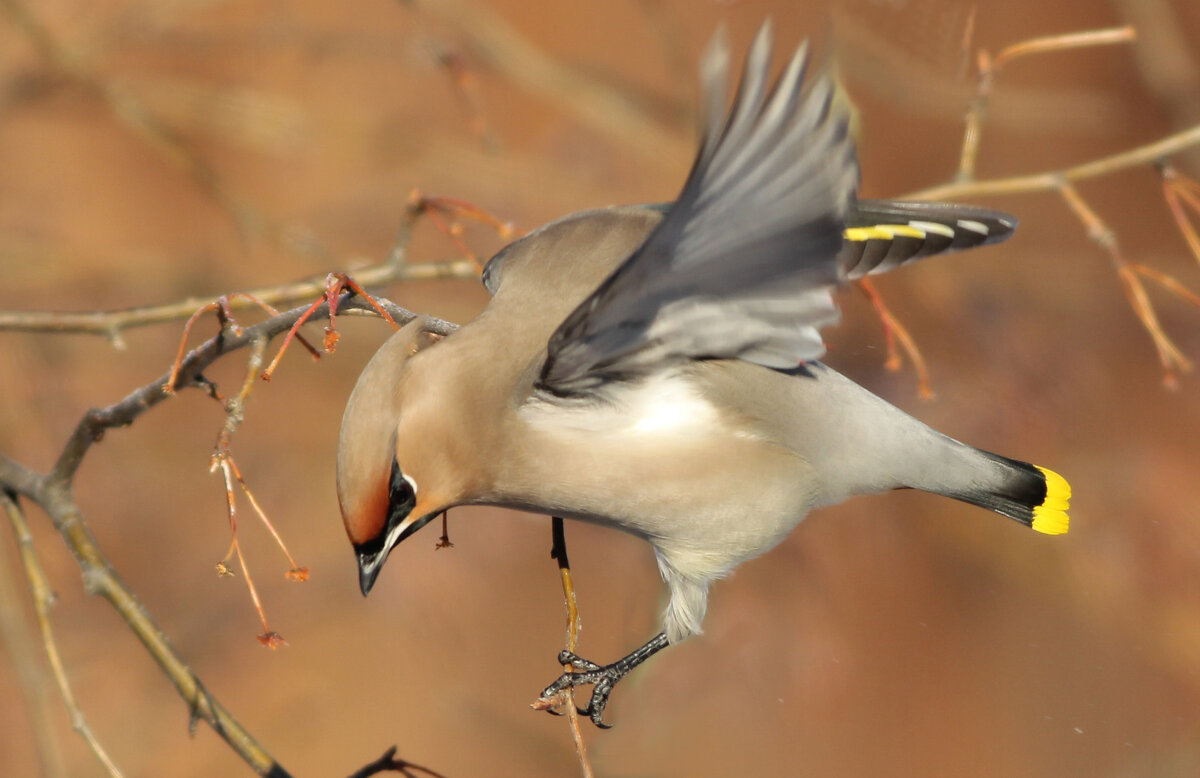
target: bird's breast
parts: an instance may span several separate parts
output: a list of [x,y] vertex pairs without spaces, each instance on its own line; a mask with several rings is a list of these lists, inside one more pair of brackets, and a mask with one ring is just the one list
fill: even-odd
[[613,526],[648,539],[661,549],[667,546],[701,548],[714,555],[715,570],[771,546],[806,514],[812,500],[812,479],[806,462],[739,423],[739,418],[702,395],[684,375],[654,377],[614,393],[605,400],[576,405],[538,398],[523,406],[508,441],[502,476],[493,502],[552,515],[560,515]]
[[520,409],[519,414],[531,428],[550,435],[583,432],[629,438],[631,443],[653,446],[655,438],[670,439],[721,435],[750,435],[750,431],[743,431],[726,422],[719,408],[700,393],[684,374],[676,373],[649,377],[629,385],[610,389],[600,398],[575,401],[535,396]]

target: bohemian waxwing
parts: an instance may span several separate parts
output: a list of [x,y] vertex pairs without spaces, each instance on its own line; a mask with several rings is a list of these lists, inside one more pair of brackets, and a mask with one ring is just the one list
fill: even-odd
[[856,201],[858,171],[848,112],[825,71],[804,83],[807,51],[802,44],[768,95],[771,32],[765,23],[749,52],[734,105],[725,116],[729,55],[723,32],[711,43],[700,68],[708,101],[701,149],[676,203],[615,207],[568,215],[509,245],[489,261],[482,278],[493,299],[479,316],[445,339],[429,337],[416,319],[385,343],[363,371],[346,407],[340,439],[337,480],[341,512],[357,555],[362,593],[368,593],[393,547],[453,505],[487,504],[588,521],[634,533],[652,545],[669,594],[661,633],[626,657],[603,667],[564,652],[559,660],[575,667],[542,692],[548,698],[569,685],[594,684],[587,712],[598,726],[613,684],[650,655],[701,630],[709,583],[779,543],[813,509],[860,495],[911,487],[981,506],[1050,535],[1066,532],[1069,485],[1052,471],[966,446],[933,430],[817,361],[825,351],[818,329],[836,320],[835,286],[922,257],[1005,240],[1017,222],[1003,213],[945,204]]

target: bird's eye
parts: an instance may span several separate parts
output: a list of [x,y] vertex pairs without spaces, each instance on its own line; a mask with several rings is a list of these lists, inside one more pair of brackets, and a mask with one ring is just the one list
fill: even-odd
[[416,483],[401,471],[397,462],[393,461],[389,490],[389,515],[400,521],[407,516],[415,506],[416,500]]

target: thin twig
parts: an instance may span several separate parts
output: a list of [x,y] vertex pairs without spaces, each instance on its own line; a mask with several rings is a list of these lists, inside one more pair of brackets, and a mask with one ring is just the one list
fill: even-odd
[[4,508],[17,539],[20,556],[33,598],[37,620],[47,658],[70,717],[72,728],[83,738],[109,775],[118,778],[123,775],[109,756],[91,729],[75,698],[61,658],[50,621],[50,608],[55,598],[33,546],[33,538],[22,511],[14,498],[4,491],[0,491],[0,504]]
[[955,182],[910,194],[915,199],[945,200],[999,194],[1056,190],[1085,227],[1090,237],[1109,254],[1130,305],[1153,341],[1163,368],[1164,382],[1169,388],[1177,387],[1177,373],[1191,370],[1192,363],[1165,333],[1139,275],[1150,277],[1181,298],[1192,301],[1196,296],[1175,279],[1139,264],[1131,264],[1123,257],[1115,234],[1085,202],[1074,186],[1074,182],[1115,172],[1124,168],[1154,163],[1159,166],[1164,180],[1163,191],[1169,209],[1191,251],[1200,259],[1200,240],[1186,215],[1181,201],[1200,208],[1200,200],[1190,188],[1191,182],[1177,174],[1164,159],[1168,156],[1200,143],[1200,125],[1144,146],[1063,170],[1043,174],[980,182],[973,181],[983,120],[995,76],[1004,63],[1026,55],[1075,48],[1129,42],[1136,38],[1134,27],[1125,27],[1029,40],[1006,48],[994,58],[981,49],[978,58],[978,88],[967,116],[959,167]]
[[219,432],[215,448],[218,453],[229,450],[231,438],[244,420],[246,402],[257,383],[256,379],[264,361],[267,342],[266,338],[261,336],[251,340],[249,346],[250,355],[247,362],[247,371],[240,390],[226,403],[226,417]]
[[[335,329],[338,301],[343,292],[350,291],[357,295],[360,301],[366,303],[396,330],[400,327],[378,301],[359,284],[348,275],[339,272],[327,274],[324,291],[297,320],[289,330],[273,360],[260,375],[263,380],[269,381],[293,338],[307,344],[299,332],[299,328],[313,317],[313,312],[324,302],[327,312],[329,324],[325,328],[323,347],[325,353],[333,353],[340,336]],[[321,354],[313,350],[313,358],[319,358]]]
[[226,500],[231,533],[231,544],[226,556],[217,566],[218,574],[224,576],[232,574],[228,566],[229,559],[236,554],[248,590],[263,627],[263,633],[257,637],[260,643],[272,649],[288,644],[279,634],[269,628],[263,606],[243,554],[239,540],[234,482],[238,483],[249,499],[254,509],[292,564],[291,572],[297,572],[296,580],[307,580],[307,570],[300,571],[278,533],[253,495],[236,464],[230,445],[232,436],[244,418],[245,404],[257,381],[265,356],[266,338],[252,339],[245,379],[237,394],[226,403],[227,414],[212,455],[210,471],[220,470],[224,479]]
[[417,778],[417,771],[430,778],[445,778],[447,777],[429,768],[396,757],[397,747],[392,745],[382,756],[351,774],[348,778],[369,778],[383,772],[398,772],[409,778]]
[[1170,164],[1164,162],[1159,165],[1163,181],[1163,193],[1170,211],[1195,260],[1200,263],[1200,237],[1187,214],[1184,205],[1189,206],[1195,214],[1200,215],[1200,186],[1193,180],[1181,174]]
[[958,168],[954,180],[960,183],[968,182],[974,180],[983,124],[986,116],[995,74],[990,58],[986,51],[980,51],[977,56],[977,88],[967,111]]
[[1062,51],[1079,48],[1087,48],[1133,42],[1137,36],[1133,26],[1120,27],[1041,37],[1028,40],[1011,45],[1002,50],[992,61],[993,68],[997,68],[1014,59],[1032,54]]
[[[184,356],[188,339],[192,328],[201,315],[210,311],[215,311],[221,329],[228,327],[236,335],[240,335],[243,330],[234,317],[230,305],[231,300],[243,299],[265,311],[270,316],[277,316],[279,311],[252,294],[243,292],[237,292],[222,296],[198,309],[185,323],[176,358],[173,364],[171,376],[164,388],[166,393],[174,393],[175,377]],[[320,359],[320,352],[301,336],[296,336],[315,359]]]
[[1164,382],[1168,388],[1178,387],[1178,372],[1189,372],[1193,366],[1191,362],[1174,343],[1164,331],[1153,306],[1135,268],[1123,256],[1115,233],[1086,202],[1070,182],[1062,181],[1059,187],[1059,192],[1071,210],[1084,225],[1089,237],[1108,253],[1135,314],[1151,337],[1158,353],[1164,376]]
[[[170,376],[166,375],[136,390],[121,401],[107,408],[90,410],[75,429],[51,471],[51,478],[66,482],[72,477],[86,451],[107,429],[130,425],[141,413],[168,398],[162,388]],[[183,361],[176,380],[177,386],[203,386],[200,378],[202,371],[225,354],[244,348],[256,337],[273,337],[289,329],[308,308],[301,306],[245,329],[242,335],[217,335],[191,351]],[[379,300],[397,322],[406,323],[416,317],[414,313],[383,299]],[[428,317],[425,327],[429,332],[446,335],[458,329],[454,323]],[[340,307],[364,310],[368,307],[347,295],[339,303]],[[324,304],[311,313],[316,317],[326,316],[329,308]]]
[[[463,256],[475,263],[477,272],[483,272],[484,264],[462,239],[465,229],[462,223],[454,217],[462,216],[483,223],[493,228],[502,239],[509,240],[519,235],[513,224],[504,222],[470,202],[459,198],[436,196],[420,196],[419,192],[414,192],[410,200],[420,213],[426,214],[437,229],[449,238]],[[443,214],[452,219],[448,223],[441,218]]]
[[921,399],[929,400],[935,397],[927,365],[919,348],[907,329],[891,311],[874,285],[868,278],[862,278],[857,281],[856,285],[869,299],[884,328],[887,354],[885,368],[892,371],[898,371],[903,364],[899,349],[903,349],[913,363],[918,379],[918,392]]
[[226,556],[216,567],[221,575],[227,575],[229,571],[228,566],[229,559],[236,555],[252,601],[263,628],[263,633],[257,636],[258,641],[263,645],[272,649],[287,645],[287,641],[278,633],[269,628],[264,609],[245,560],[237,533],[238,529],[237,523],[236,498],[230,464],[231,456],[227,452],[214,455],[212,469],[215,471],[219,469],[224,477],[228,515],[232,536],[230,548]]
[[233,475],[261,521],[273,538],[290,564],[289,570],[285,573],[285,577],[291,580],[300,582],[307,581],[309,577],[309,571],[307,567],[300,566],[291,554],[281,536],[260,505],[242,475],[234,459],[230,455],[229,462]]
[[[555,516],[552,520],[552,556],[557,562],[564,594],[567,617],[566,638],[566,650],[573,654],[577,652],[578,638],[580,627],[577,599],[573,584],[566,544],[563,518]],[[574,688],[569,685],[563,690],[567,713],[578,758],[584,778],[593,778],[594,773],[589,760],[579,721],[578,709],[575,702]],[[564,666],[565,672],[571,672],[574,668],[569,664]]]
[[1136,272],[1157,282],[1167,290],[1194,306],[1200,307],[1200,296],[1188,289],[1172,276],[1139,263],[1130,263],[1130,267]]
[[[220,315],[231,315],[234,310],[249,308],[266,308],[311,299],[329,290],[331,278],[340,278],[354,290],[365,296],[364,288],[404,282],[443,279],[477,279],[480,271],[478,260],[467,249],[465,258],[454,261],[410,264],[406,261],[413,230],[421,217],[432,212],[443,212],[467,217],[490,226],[503,238],[511,238],[520,234],[511,224],[503,221],[477,206],[461,199],[422,195],[418,189],[410,193],[397,237],[386,259],[381,263],[355,270],[352,280],[345,272],[226,295],[216,301],[191,298],[167,304],[114,311],[90,312],[0,311],[0,331],[9,330],[34,332],[98,334],[107,337],[116,348],[125,348],[121,333],[125,329],[196,317],[205,310],[216,309]],[[315,357],[316,352],[305,342]]]
[[[1144,84],[1169,116],[1172,124],[1177,127],[1189,126],[1200,120],[1200,62],[1194,52],[1194,46],[1181,15],[1187,6],[1170,0],[1109,0],[1116,14],[1138,30],[1138,42],[1133,46],[1134,59]],[[1200,167],[1200,154],[1193,152],[1185,156],[1185,165],[1195,174]]]
[[205,721],[260,775],[272,778],[285,778],[289,775],[207,691],[182,658],[176,653],[144,607],[118,576],[92,534],[81,512],[71,496],[70,483],[49,475],[41,475],[0,455],[0,484],[26,496],[45,510],[77,560],[82,572],[86,593],[103,597],[111,604],[159,665],[188,705],[193,718]]
[[1154,163],[1163,158],[1200,144],[1200,124],[1145,145],[1068,168],[1031,175],[963,182],[953,182],[916,191],[903,196],[904,199],[947,200],[1009,194],[1019,194],[1058,190],[1063,180],[1072,183],[1107,175],[1125,169]]
[[[109,338],[115,345],[121,346],[120,333],[125,329],[186,319],[198,309],[211,301],[192,297],[173,303],[113,311],[89,312],[0,311],[0,331],[7,330],[31,332],[96,334]],[[411,281],[457,278],[478,278],[478,269],[471,259],[402,265],[383,264],[354,272],[354,278],[364,287]],[[313,298],[325,289],[325,276],[292,283],[262,288],[245,292],[270,305],[283,305]],[[229,301],[230,311],[257,307],[255,303],[240,296]]]
[[[0,646],[11,658],[20,691],[29,715],[29,722],[41,777],[46,778],[64,778],[67,774],[63,761],[64,750],[59,733],[58,721],[51,708],[51,683],[41,658],[45,648],[38,648],[39,639],[34,636],[35,621],[28,618],[23,606],[28,589],[28,571],[22,570],[19,577],[23,585],[17,583],[18,571],[13,563],[22,564],[14,554],[11,558],[6,547],[0,553]],[[13,502],[8,496],[0,494],[0,499]]]
[[[175,650],[142,605],[114,571],[89,528],[72,495],[72,480],[86,454],[108,429],[129,425],[140,415],[169,397],[162,390],[170,374],[165,374],[109,407],[88,411],[79,422],[49,473],[38,473],[0,454],[0,487],[27,497],[44,509],[74,555],[82,571],[86,592],[102,596],[113,606],[170,679],[196,719],[206,721],[259,775],[283,778],[288,774],[211,695]],[[305,309],[297,308],[245,329],[241,335],[226,333],[212,338],[191,351],[180,367],[177,386],[204,386],[202,371],[226,354],[248,346],[253,340],[273,337],[289,329]],[[416,316],[386,300],[379,301],[396,321],[407,322]],[[425,327],[434,333],[448,334],[458,328],[449,322],[428,318]],[[347,295],[339,306],[362,309],[365,305]],[[327,309],[318,309],[314,315],[327,315]]]
[[993,57],[985,50],[979,50],[977,57],[977,87],[966,117],[965,126],[958,170],[954,181],[961,183],[970,181],[974,178],[983,125],[996,77],[1004,64],[1014,59],[1032,54],[1128,42],[1134,40],[1136,36],[1133,27],[1122,27],[1031,39],[1009,46]]

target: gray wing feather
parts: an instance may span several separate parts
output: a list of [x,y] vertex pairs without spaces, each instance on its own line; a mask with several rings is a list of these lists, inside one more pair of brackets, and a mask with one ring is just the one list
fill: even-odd
[[801,46],[768,94],[767,79],[771,56],[771,26],[764,24],[749,52],[735,101],[726,119],[724,109],[730,58],[723,31],[717,33],[700,68],[707,96],[705,136],[688,179],[676,203],[642,245],[560,325],[551,338],[540,384],[559,396],[591,392],[607,381],[631,379],[689,359],[738,358],[771,367],[794,367],[825,352],[817,329],[837,319],[831,292],[839,278],[836,258],[859,175],[854,148],[848,135],[849,111],[834,102],[834,83],[825,71],[804,85],[808,49]]

